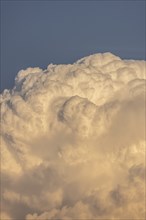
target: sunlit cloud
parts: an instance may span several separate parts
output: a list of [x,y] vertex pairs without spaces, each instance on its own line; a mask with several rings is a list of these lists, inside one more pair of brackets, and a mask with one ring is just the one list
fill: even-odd
[[64,65],[56,65],[50,64],[46,70],[38,68],[30,68],[20,71],[16,77],[14,88],[10,91],[5,89],[1,96],[1,178],[2,200],[2,216],[5,220],[14,219],[39,220],[43,219],[101,219],[144,219],[145,215],[145,127],[145,61],[123,60],[109,52],[102,54],[96,54],[83,58],[72,64]]

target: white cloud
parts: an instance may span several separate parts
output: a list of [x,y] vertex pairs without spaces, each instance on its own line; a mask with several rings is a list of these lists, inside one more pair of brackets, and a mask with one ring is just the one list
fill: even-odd
[[73,64],[67,65],[56,65],[50,64],[46,70],[42,70],[38,68],[30,68],[20,71],[17,76],[15,81],[15,85],[12,91],[5,90],[1,96],[1,138],[2,142],[1,153],[1,161],[2,215],[6,219],[25,219],[29,220],[52,219],[72,219],[76,218],[85,219],[99,219],[106,218],[110,219],[119,218],[135,218],[144,219],[145,213],[144,201],[145,181],[145,79],[145,61],[123,60],[109,52],[104,54],[97,54],[86,57]]

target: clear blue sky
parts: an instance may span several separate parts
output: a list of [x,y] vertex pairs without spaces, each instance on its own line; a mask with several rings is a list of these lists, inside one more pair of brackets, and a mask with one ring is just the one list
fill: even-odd
[[122,58],[139,59],[145,59],[145,0],[123,0],[71,1],[70,0],[66,1],[46,1],[42,0],[38,1],[32,0],[22,1],[8,0],[10,1],[1,0],[1,81],[1,90],[7,88],[11,88],[14,83],[14,78],[19,70],[29,67],[38,66],[45,69],[49,63],[71,63],[82,57],[99,52],[105,52],[109,51]]

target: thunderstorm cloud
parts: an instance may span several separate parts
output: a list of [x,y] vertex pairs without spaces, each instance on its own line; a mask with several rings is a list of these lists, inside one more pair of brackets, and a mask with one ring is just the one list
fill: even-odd
[[78,219],[144,219],[145,215],[145,65],[146,61],[130,60],[123,60],[109,52],[102,54],[96,54],[83,58],[72,64],[64,65],[56,65],[50,64],[46,70],[38,68],[28,68],[19,72],[15,79],[15,87],[11,90],[4,90],[1,96],[1,198],[2,206],[1,219],[9,220],[14,219],[36,220],[61,219],[67,220]]

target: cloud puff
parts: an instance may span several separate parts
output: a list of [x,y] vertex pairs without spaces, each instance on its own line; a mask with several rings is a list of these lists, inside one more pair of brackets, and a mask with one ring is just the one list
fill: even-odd
[[14,88],[10,91],[5,89],[1,96],[1,167],[2,217],[6,220],[13,219],[39,220],[50,219],[116,219],[131,218],[144,219],[145,215],[145,126],[145,61],[123,60],[110,53],[92,55],[81,59],[73,64],[65,65],[56,65],[50,64],[45,71],[38,68],[30,68],[20,71],[16,77]]

